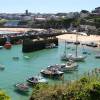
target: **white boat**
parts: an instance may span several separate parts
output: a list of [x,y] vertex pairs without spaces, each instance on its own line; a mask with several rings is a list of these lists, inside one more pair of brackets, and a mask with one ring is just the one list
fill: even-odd
[[69,61],[65,64],[57,64],[50,66],[47,67],[48,70],[52,70],[53,69],[58,70],[62,72],[68,72],[77,70],[78,66],[79,65],[75,62],[71,60]]
[[24,92],[28,92],[29,90],[29,88],[27,84],[23,83],[19,83],[15,85],[16,90],[18,90]]
[[67,42],[65,40],[65,47],[64,54],[61,56],[61,60],[64,61],[68,61],[72,55],[73,54],[67,54],[67,50],[66,45]]
[[5,69],[4,65],[1,65],[0,63],[0,70],[4,70]]
[[46,77],[56,79],[60,79],[61,76],[63,76],[64,72],[59,71],[58,69],[53,68],[47,69],[49,68],[42,70],[41,70],[40,74],[41,73],[43,77]]
[[52,43],[45,46],[46,49],[57,48],[58,46],[56,44]]
[[78,65],[77,63],[71,60],[69,61],[65,64],[61,65],[61,68],[59,68],[60,71],[65,72],[75,71],[77,69]]
[[4,46],[0,46],[0,49],[4,48],[2,47]]
[[[72,55],[70,58],[71,60],[76,61],[84,61],[86,57],[87,56],[84,56],[80,55],[82,56],[78,55],[78,44],[74,44],[76,45],[75,51],[75,55]],[[76,43],[78,40],[78,33],[76,33]]]
[[30,59],[30,57],[28,56],[24,56],[25,59]]
[[42,77],[40,76],[33,77],[35,76],[32,77],[27,79],[28,82],[33,85],[35,84],[42,83],[48,83],[48,81]]
[[96,55],[95,54],[95,58],[100,59],[100,54]]

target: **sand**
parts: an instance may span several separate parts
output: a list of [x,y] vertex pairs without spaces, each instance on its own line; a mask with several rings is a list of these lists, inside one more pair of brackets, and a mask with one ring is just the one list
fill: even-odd
[[[83,42],[91,42],[100,43],[100,36],[96,35],[92,35],[88,36],[78,35],[78,41]],[[76,40],[76,35],[74,34],[67,34],[63,35],[57,36],[58,38],[64,40],[68,41],[72,41],[75,42]]]
[[30,30],[40,31],[44,29],[40,29],[30,28],[0,28],[0,31],[4,31],[15,32],[26,32]]

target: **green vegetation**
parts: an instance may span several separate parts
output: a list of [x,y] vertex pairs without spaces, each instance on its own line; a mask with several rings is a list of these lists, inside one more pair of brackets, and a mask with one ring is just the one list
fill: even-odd
[[42,85],[40,84],[36,86],[33,90],[32,96],[31,96],[30,100],[100,100],[100,82],[99,71],[98,73],[96,72],[91,72],[93,73],[88,73],[90,74],[86,75],[79,80],[77,81],[69,82],[57,85],[47,85],[49,84],[45,85],[44,84]]
[[9,96],[7,96],[4,92],[0,90],[0,100],[11,100]]
[[0,26],[2,26],[9,20],[4,19],[0,19]]

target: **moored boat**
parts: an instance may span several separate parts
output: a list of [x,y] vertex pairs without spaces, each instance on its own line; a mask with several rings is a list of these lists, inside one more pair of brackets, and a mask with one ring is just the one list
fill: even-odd
[[62,72],[58,70],[56,70],[55,68],[50,70],[49,69],[41,70],[41,72],[39,72],[43,75],[42,76],[55,79],[60,79],[60,77],[65,73],[63,72]]
[[95,54],[95,58],[100,59],[100,54],[96,55]]
[[16,90],[18,90],[22,92],[28,92],[29,90],[29,88],[27,84],[23,83],[19,83],[15,85]]
[[92,42],[88,43],[87,42],[86,46],[93,47],[97,47],[98,45],[96,43]]
[[0,49],[4,48],[2,47],[4,46],[0,46]]
[[69,72],[77,70],[78,66],[79,65],[75,62],[71,60],[69,61],[65,64],[57,64],[50,66],[49,65],[47,69],[52,70],[52,69],[56,69],[62,72]]
[[6,42],[4,45],[4,48],[9,49],[13,46],[12,45],[10,42]]
[[4,70],[5,69],[4,65],[1,65],[0,63],[0,70]]
[[75,62],[71,60],[69,61],[65,64],[61,65],[61,67],[59,69],[60,71],[65,72],[71,72],[77,70],[78,66],[79,65]]
[[32,77],[27,79],[27,83],[28,82],[33,85],[40,83],[48,83],[48,81],[42,77],[40,76],[36,77]]
[[13,60],[19,60],[19,57],[15,57],[17,56],[13,57],[12,56]]

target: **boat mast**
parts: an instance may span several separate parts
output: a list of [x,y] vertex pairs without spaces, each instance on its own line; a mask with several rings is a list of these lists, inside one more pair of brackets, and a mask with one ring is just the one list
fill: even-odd
[[65,50],[64,53],[66,57],[66,39],[65,41]]
[[76,32],[76,51],[75,55],[77,58],[77,49],[78,43],[77,45],[78,41],[78,32]]

